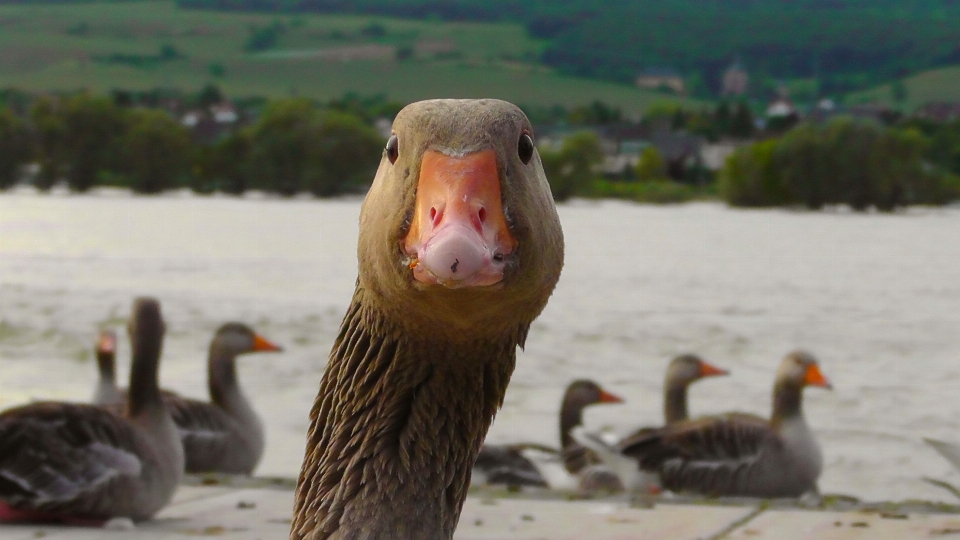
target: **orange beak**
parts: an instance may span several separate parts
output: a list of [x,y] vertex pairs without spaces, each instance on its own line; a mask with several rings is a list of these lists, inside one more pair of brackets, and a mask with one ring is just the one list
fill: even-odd
[[728,375],[729,371],[722,369],[701,360],[700,365],[700,377],[721,376]]
[[417,188],[415,208],[409,231],[402,242],[404,251],[409,257],[414,279],[422,283],[437,284],[452,288],[492,285],[502,280],[507,256],[515,250],[518,244],[510,232],[502,206],[500,183],[495,152],[490,149],[460,157],[448,156],[438,151],[428,150],[423,154]]
[[98,351],[108,353],[114,353],[116,348],[116,336],[111,332],[103,331],[105,332],[101,332],[97,347]]
[[811,364],[807,369],[804,380],[804,385],[824,387],[822,388],[832,389],[832,385],[822,373],[816,364]]
[[258,334],[254,334],[253,351],[262,352],[278,352],[283,350],[281,347],[269,341],[260,335]]
[[622,403],[625,401],[620,397],[601,389],[599,399],[599,403]]

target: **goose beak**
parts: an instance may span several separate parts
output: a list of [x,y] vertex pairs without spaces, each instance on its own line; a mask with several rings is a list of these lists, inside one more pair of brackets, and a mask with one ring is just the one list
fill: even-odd
[[605,390],[601,389],[599,399],[599,403],[623,403],[624,401],[622,398]]
[[101,332],[98,343],[97,350],[104,353],[114,353],[116,349],[116,336],[111,332]]
[[700,376],[703,377],[718,376],[722,376],[729,375],[729,371],[717,367],[704,361],[700,361]]
[[492,285],[502,281],[507,258],[519,245],[510,232],[502,206],[500,183],[495,151],[489,149],[464,156],[450,156],[434,150],[427,150],[422,157],[414,214],[409,231],[402,242],[415,281],[427,284],[437,284],[450,288],[460,288]]
[[832,385],[822,373],[816,364],[812,364],[807,368],[804,380],[805,385],[822,387],[828,389],[832,389]]
[[281,347],[271,342],[258,334],[254,334],[253,351],[260,352],[279,352],[283,350]]

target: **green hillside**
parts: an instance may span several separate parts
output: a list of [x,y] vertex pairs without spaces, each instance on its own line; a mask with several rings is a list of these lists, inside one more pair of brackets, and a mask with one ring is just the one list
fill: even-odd
[[576,105],[601,100],[634,114],[666,96],[627,85],[566,76],[539,65],[538,60],[547,42],[531,39],[520,24],[417,21],[349,15],[279,15],[188,10],[179,8],[173,1],[0,5],[0,87],[14,87],[30,91],[89,89],[101,93],[115,88],[132,89],[171,87],[193,90],[213,81],[229,95],[277,97],[295,95],[329,101],[351,91],[363,95],[385,94],[390,100],[409,101],[434,97],[496,97],[528,105]]
[[960,2],[954,0],[492,0],[179,0],[182,5],[200,8],[263,11],[391,14],[411,18],[521,22],[531,34],[548,40],[541,57],[544,62],[567,73],[629,82],[642,70],[652,68],[676,69],[701,96],[718,96],[722,72],[738,57],[752,75],[754,95],[770,94],[781,79],[815,79],[824,94],[861,90],[924,70],[960,64]]
[[[909,111],[925,103],[940,101],[960,101],[960,66],[953,66],[944,68],[927,71],[902,79],[902,83],[906,90],[906,100],[902,103],[904,110]],[[865,102],[882,102],[895,107],[898,105],[893,98],[894,93],[891,84],[885,84],[865,91],[852,94],[848,101],[852,103]]]

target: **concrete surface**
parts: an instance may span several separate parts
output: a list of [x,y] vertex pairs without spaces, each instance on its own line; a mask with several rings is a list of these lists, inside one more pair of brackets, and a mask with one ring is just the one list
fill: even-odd
[[[877,506],[840,511],[786,508],[780,503],[772,505],[762,501],[748,501],[737,503],[698,501],[662,502],[651,508],[633,507],[627,499],[575,501],[496,492],[474,491],[466,502],[455,540],[874,540],[960,539],[960,514],[952,506],[947,513],[936,509],[928,513],[896,510],[918,506],[883,506],[894,510],[880,510]],[[229,485],[186,485],[181,487],[173,501],[151,521],[116,530],[42,525],[0,525],[0,540],[108,540],[115,539],[148,540],[183,540],[200,537],[212,537],[233,540],[286,539],[288,535],[293,496],[289,483],[260,484],[244,481]]]

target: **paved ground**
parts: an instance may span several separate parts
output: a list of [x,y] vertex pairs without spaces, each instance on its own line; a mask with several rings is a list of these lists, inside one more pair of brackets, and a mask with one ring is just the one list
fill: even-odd
[[[681,501],[661,502],[652,507],[639,507],[626,499],[581,501],[520,497],[513,493],[474,491],[465,504],[456,540],[735,540],[881,540],[960,539],[960,508],[943,505],[912,504],[868,506],[841,499],[826,503],[831,507],[849,507],[842,511],[799,508],[793,505],[774,505],[761,501],[729,503]],[[103,539],[164,540],[212,537],[234,540],[287,539],[293,494],[287,481],[256,483],[244,482],[239,485],[182,485],[173,502],[152,521],[131,527],[118,522],[116,530],[47,526],[0,526],[0,540],[99,540]]]

